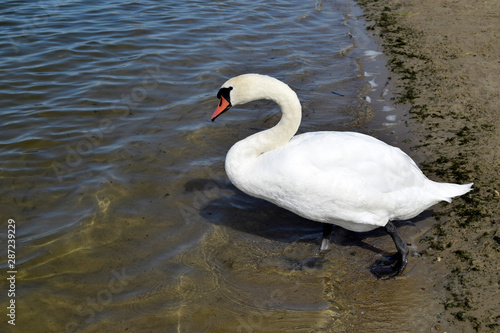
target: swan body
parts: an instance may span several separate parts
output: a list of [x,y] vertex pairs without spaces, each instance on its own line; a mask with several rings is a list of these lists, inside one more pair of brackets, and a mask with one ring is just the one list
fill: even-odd
[[[473,184],[463,185],[433,182],[426,177],[411,158],[399,149],[367,135],[350,132],[312,132],[294,136],[301,122],[301,105],[295,92],[284,83],[271,77],[257,74],[244,74],[228,80],[220,89],[218,95],[220,103],[213,115],[212,120],[233,106],[260,99],[274,100],[282,109],[282,117],[276,126],[250,136],[234,144],[227,154],[225,168],[230,181],[242,191],[252,196],[264,199],[308,219],[326,224],[326,230],[331,230],[332,223],[356,232],[368,231],[384,226],[394,240],[404,261],[390,276],[401,273],[406,263],[407,247],[390,221],[415,217],[424,210],[441,201],[451,202],[451,198],[467,193]],[[325,231],[322,249],[328,248],[328,242],[324,239],[330,235]]]

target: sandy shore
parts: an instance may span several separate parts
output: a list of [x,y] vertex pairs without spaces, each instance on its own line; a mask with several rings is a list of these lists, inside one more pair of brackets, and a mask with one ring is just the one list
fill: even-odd
[[[410,105],[409,125],[414,136],[412,146],[423,159],[421,165],[425,173],[435,180],[460,183],[475,182],[474,191],[450,204],[439,205],[435,208],[437,221],[433,236],[422,239],[428,246],[425,254],[446,265],[445,274],[434,285],[443,290],[443,308],[441,316],[447,327],[456,332],[493,331],[500,329],[500,232],[499,228],[500,186],[500,129],[500,1],[442,0],[388,0],[368,1],[358,0],[375,35],[379,37],[390,60],[388,66],[394,74],[398,102]],[[436,324],[435,331],[445,331]]]

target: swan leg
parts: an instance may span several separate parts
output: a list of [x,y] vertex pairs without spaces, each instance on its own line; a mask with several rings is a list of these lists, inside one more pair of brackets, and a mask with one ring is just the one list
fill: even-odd
[[407,264],[407,258],[409,251],[406,243],[401,237],[393,223],[389,221],[386,225],[385,228],[393,240],[395,244],[399,254],[400,255],[399,262],[396,267],[397,273],[396,275],[401,275]]
[[405,241],[401,237],[393,223],[389,221],[384,228],[393,240],[396,246],[398,252],[392,256],[388,258],[383,258],[377,261],[372,267],[371,271],[375,275],[380,279],[387,279],[399,275],[401,275],[407,264],[407,258],[409,250]]
[[323,223],[323,236],[320,249],[320,252],[325,251],[329,250],[330,238],[333,228],[333,225],[328,223]]

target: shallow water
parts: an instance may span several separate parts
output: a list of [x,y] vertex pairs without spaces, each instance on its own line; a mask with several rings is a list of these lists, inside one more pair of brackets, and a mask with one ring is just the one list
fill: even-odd
[[[277,77],[297,91],[305,112],[300,131],[351,130],[374,133],[394,144],[405,131],[399,115],[388,102],[385,70],[373,43],[364,33],[359,10],[351,1],[204,1],[131,1],[56,1],[39,3],[8,2],[0,5],[2,45],[0,61],[1,121],[0,141],[1,245],[7,254],[7,219],[16,220],[16,297],[7,296],[9,286],[4,278],[0,283],[1,309],[16,299],[16,327],[2,322],[2,330],[30,332],[236,332],[357,332],[361,330],[417,328],[430,312],[427,293],[421,293],[425,280],[411,276],[391,281],[376,281],[367,268],[377,253],[394,250],[390,240],[382,233],[354,234],[337,228],[330,253],[317,255],[322,226],[240,193],[226,179],[223,167],[224,155],[234,142],[278,121],[277,107],[265,101],[234,109],[212,124],[209,119],[217,103],[215,95],[222,82],[240,73],[257,72]],[[403,229],[410,238],[425,232],[423,225],[407,224]],[[10,271],[4,255],[0,266],[3,272]],[[412,309],[428,307],[423,313]]]

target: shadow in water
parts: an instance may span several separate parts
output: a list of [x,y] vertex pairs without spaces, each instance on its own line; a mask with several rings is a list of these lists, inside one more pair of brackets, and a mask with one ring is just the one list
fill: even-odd
[[[322,236],[323,224],[306,219],[264,200],[252,197],[240,191],[226,179],[206,179],[199,178],[188,181],[185,185],[186,191],[197,192],[204,204],[200,206],[199,213],[203,219],[211,223],[224,226],[242,232],[277,241],[293,243],[298,242],[317,243],[319,249]],[[369,232],[354,232],[334,225],[330,242],[338,246],[352,246],[362,248],[381,255],[387,252],[372,245],[368,239],[382,237],[390,237],[382,227]],[[431,211],[427,211],[409,221],[395,221],[394,224],[398,227],[416,223],[431,216]]]

